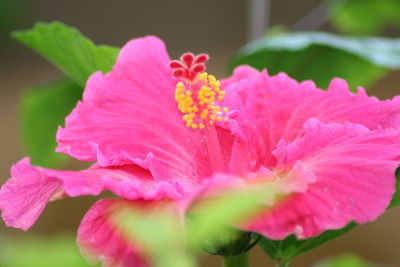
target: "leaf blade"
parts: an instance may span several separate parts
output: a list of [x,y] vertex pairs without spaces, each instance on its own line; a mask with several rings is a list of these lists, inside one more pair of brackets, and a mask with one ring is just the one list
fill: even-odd
[[55,137],[58,126],[64,124],[64,119],[74,107],[77,101],[81,98],[82,92],[82,88],[71,81],[67,79],[62,79],[43,86],[34,88],[25,92],[22,97],[21,108],[21,113],[22,135],[27,154],[31,157],[33,164],[49,167],[54,167],[65,160],[66,156],[55,152],[56,142]]
[[271,75],[282,71],[287,73],[294,78],[299,80],[312,79],[322,88],[326,88],[332,78],[337,77],[343,78],[348,81],[351,87],[362,86],[368,86],[391,70],[400,69],[400,39],[377,38],[367,37],[344,37],[332,34],[320,32],[301,32],[297,33],[289,33],[272,36],[267,36],[242,48],[232,59],[230,65],[230,69],[243,64],[247,64],[259,69],[267,68]]
[[89,39],[85,37],[76,29],[65,25],[59,22],[45,23],[39,22],[31,29],[14,32],[11,36],[23,44],[31,48],[54,64],[59,68],[70,78],[83,88],[87,79],[93,72],[98,71],[106,72],[110,71],[115,61],[119,51],[118,48],[103,45],[97,46]]

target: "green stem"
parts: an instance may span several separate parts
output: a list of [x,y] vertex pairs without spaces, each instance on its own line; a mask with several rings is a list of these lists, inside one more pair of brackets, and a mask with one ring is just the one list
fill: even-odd
[[227,256],[223,257],[223,267],[248,267],[248,254],[246,253],[244,253],[239,255],[233,256]]
[[290,261],[283,261],[285,262],[280,262],[275,266],[278,267],[289,267],[290,265]]

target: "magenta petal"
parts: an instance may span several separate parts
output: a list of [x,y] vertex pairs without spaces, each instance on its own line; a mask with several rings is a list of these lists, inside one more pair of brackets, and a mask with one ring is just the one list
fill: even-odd
[[308,186],[305,192],[292,195],[263,216],[251,223],[248,229],[259,232],[272,239],[281,239],[291,234],[295,234],[299,238],[309,238],[331,229],[340,229],[350,222],[364,223],[372,221],[384,212],[391,200],[395,189],[395,171],[400,162],[400,134],[398,130],[387,130],[379,129],[372,131],[363,126],[349,123],[343,124],[325,124],[315,119],[311,119],[304,125],[304,136],[291,144],[279,147],[274,153],[277,158],[277,170],[284,173],[301,161],[303,166],[315,174],[316,181]]
[[[228,106],[230,110],[238,110],[238,116],[233,120],[237,120],[235,134],[249,141],[247,148],[241,144],[239,148],[232,148],[239,153],[252,155],[251,159],[268,166],[274,165],[271,153],[275,148],[279,140],[283,139],[288,143],[303,135],[303,125],[309,118],[316,118],[327,123],[335,122],[342,123],[347,121],[363,125],[372,130],[379,128],[400,128],[400,97],[392,100],[379,101],[376,97],[368,97],[362,88],[356,94],[349,92],[347,83],[340,79],[333,79],[327,91],[319,90],[311,80],[299,83],[282,73],[271,77],[264,71],[256,76],[253,74],[245,76],[239,73],[233,75],[238,75],[238,79],[231,78],[233,82],[226,84],[224,88],[227,92],[224,105]],[[250,168],[255,167],[248,163]]]
[[78,237],[77,241],[82,251],[91,262],[101,262],[107,266],[120,267],[131,267],[129,266],[142,267],[149,266],[141,253],[131,244],[124,239],[124,235],[116,228],[110,218],[111,214],[118,208],[127,204],[127,201],[121,200],[103,199],[94,204],[85,216],[80,225],[78,232]]
[[182,119],[182,114],[178,111],[174,96],[177,80],[173,79],[168,64],[170,59],[165,49],[164,43],[156,37],[149,36],[131,41],[122,48],[116,64],[111,72],[105,75],[99,72],[94,74],[89,78],[85,90],[83,100],[67,118],[65,128],[60,128],[57,135],[58,145],[57,151],[66,153],[80,160],[91,161],[97,161],[102,167],[136,164],[151,171],[152,175],[157,179],[162,179],[178,181],[193,181],[209,175],[209,165],[205,148],[202,144],[200,132],[187,128]]
[[25,158],[11,168],[11,173],[12,177],[1,187],[0,194],[0,208],[2,211],[2,217],[8,227],[9,226],[26,230],[32,226],[42,212],[50,198],[61,188],[63,182],[58,179],[44,175],[37,169],[31,168],[29,164],[29,159]]
[[34,223],[43,210],[49,200],[54,199],[63,194],[73,197],[81,195],[97,195],[105,190],[109,190],[116,195],[128,199],[146,199],[150,200],[169,199],[180,199],[193,190],[194,184],[182,184],[175,182],[161,181],[157,181],[151,176],[149,172],[138,166],[132,165],[117,167],[110,167],[106,168],[96,167],[81,171],[64,171],[52,170],[31,166],[28,159],[24,158],[12,168],[11,173],[12,177],[3,185],[0,191],[0,206],[3,218],[7,225],[26,230]]
[[226,79],[221,80],[221,87],[225,88],[231,85],[233,85],[239,82],[244,82],[248,79],[253,78],[257,78],[259,75],[259,71],[251,67],[246,65],[242,65],[234,69],[232,76]]

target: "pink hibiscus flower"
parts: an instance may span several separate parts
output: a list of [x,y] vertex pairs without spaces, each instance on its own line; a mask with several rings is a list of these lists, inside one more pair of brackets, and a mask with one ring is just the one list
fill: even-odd
[[390,201],[395,189],[395,171],[400,161],[400,97],[385,101],[366,96],[361,88],[357,94],[350,93],[345,82],[338,79],[333,80],[328,91],[322,91],[309,81],[299,83],[282,74],[271,77],[265,72],[259,72],[249,67],[238,67],[230,79],[219,82],[214,76],[203,73],[207,55],[184,54],[181,61],[171,61],[161,40],[151,36],[133,40],[123,47],[112,71],[108,74],[94,73],[88,80],[82,100],[67,118],[65,128],[60,128],[57,135],[58,150],[79,160],[97,162],[90,169],[79,171],[59,171],[30,166],[28,159],[23,159],[12,168],[11,177],[0,190],[0,206],[5,224],[26,230],[34,223],[49,201],[68,196],[97,195],[106,189],[123,199],[103,199],[94,204],[81,223],[78,233],[78,242],[83,250],[93,258],[114,266],[147,266],[142,249],[131,245],[109,220],[110,214],[124,204],[151,209],[161,203],[186,200],[213,186],[220,176],[239,178],[244,184],[267,181],[282,184],[282,193],[288,196],[243,227],[248,230],[259,232],[271,238],[283,238],[293,233],[300,238],[311,237],[329,229],[337,229],[352,221],[363,223],[374,220],[383,213]]

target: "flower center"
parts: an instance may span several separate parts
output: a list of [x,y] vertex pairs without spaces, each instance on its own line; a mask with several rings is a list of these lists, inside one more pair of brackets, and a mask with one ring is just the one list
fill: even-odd
[[205,69],[205,63],[209,57],[205,54],[200,54],[196,56],[191,53],[186,53],[182,56],[180,61],[177,60],[171,61],[170,66],[173,70],[174,77],[184,79],[176,84],[175,99],[178,105],[178,109],[183,113],[182,119],[186,122],[186,126],[194,129],[198,128],[202,129],[211,127],[215,121],[219,121],[228,120],[227,113],[229,111],[227,107],[221,107],[216,101],[223,101],[226,92],[220,89],[220,82],[212,75],[203,72]]
[[194,129],[200,128],[205,143],[207,147],[212,172],[224,172],[226,167],[223,161],[222,153],[218,137],[217,132],[214,126],[214,121],[228,121],[227,113],[229,111],[227,107],[222,107],[217,103],[223,100],[226,92],[220,89],[220,83],[215,77],[204,72],[206,68],[205,63],[210,57],[206,54],[200,54],[196,56],[191,53],[186,53],[181,56],[180,60],[172,60],[169,65],[173,72],[173,76],[182,80],[176,83],[175,98],[179,111],[183,114],[182,118],[185,122],[187,127]]

